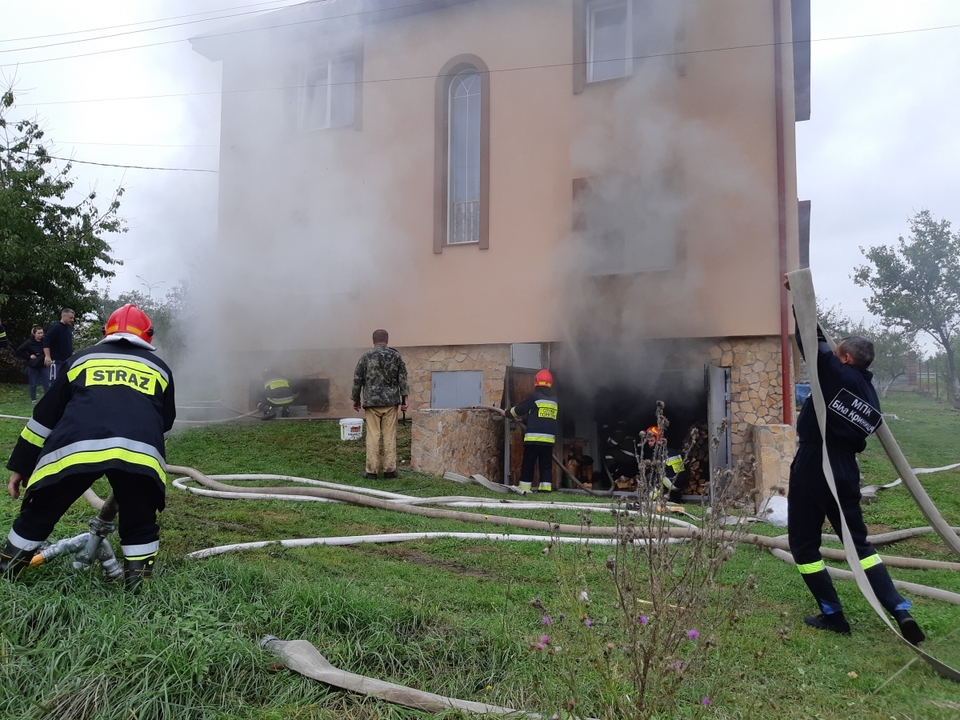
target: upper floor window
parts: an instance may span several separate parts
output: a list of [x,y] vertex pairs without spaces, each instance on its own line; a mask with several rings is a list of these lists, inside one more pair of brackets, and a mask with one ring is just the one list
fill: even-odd
[[461,72],[455,76],[449,90],[448,207],[448,244],[479,242],[480,196],[481,175],[480,169],[481,121],[481,76],[473,67]]
[[592,0],[586,6],[587,81],[592,82],[629,76],[633,69],[633,4],[631,0]]
[[480,58],[465,55],[455,58],[446,64],[438,77],[436,86],[437,120],[435,155],[435,204],[434,253],[440,253],[445,246],[475,244],[484,249],[488,248],[489,164],[489,71]]
[[354,55],[347,55],[314,60],[301,68],[299,80],[298,121],[298,130],[310,130],[354,125],[355,116],[357,85],[357,64]]

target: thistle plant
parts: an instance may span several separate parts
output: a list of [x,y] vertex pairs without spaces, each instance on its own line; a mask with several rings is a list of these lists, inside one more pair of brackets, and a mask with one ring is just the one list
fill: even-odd
[[[669,531],[677,527],[660,493],[665,475],[666,451],[661,444],[641,466],[641,480],[636,495],[615,509],[616,542],[612,550],[588,539],[569,546],[554,541],[549,549],[557,565],[556,607],[550,607],[540,598],[530,601],[542,622],[551,621],[549,644],[541,644],[563,689],[548,699],[555,707],[543,709],[572,717],[647,718],[685,706],[692,715],[711,713],[713,689],[705,686],[706,671],[723,628],[737,622],[756,580],[748,570],[743,577],[727,577],[724,571],[737,546],[744,524],[727,520],[740,501],[744,478],[752,473],[752,463],[742,463],[732,470],[714,469],[710,497],[704,499],[702,520],[689,526],[687,537],[669,539]],[[603,550],[603,572],[591,572],[594,553]],[[662,402],[658,403],[658,426],[666,428]],[[590,513],[581,515],[581,524],[591,524]],[[695,436],[686,443],[685,452],[696,440]]]

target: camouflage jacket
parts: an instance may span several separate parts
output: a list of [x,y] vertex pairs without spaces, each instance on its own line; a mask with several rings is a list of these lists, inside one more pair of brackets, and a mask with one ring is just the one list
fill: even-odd
[[355,372],[351,395],[353,402],[360,402],[362,390],[363,407],[384,407],[401,405],[401,399],[409,395],[406,367],[400,353],[396,350],[385,345],[376,345],[359,359]]

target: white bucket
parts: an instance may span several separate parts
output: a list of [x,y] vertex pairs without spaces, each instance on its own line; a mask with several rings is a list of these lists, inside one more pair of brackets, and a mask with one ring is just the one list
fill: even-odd
[[340,425],[340,430],[341,440],[357,440],[362,437],[364,420],[360,418],[344,418],[339,421]]

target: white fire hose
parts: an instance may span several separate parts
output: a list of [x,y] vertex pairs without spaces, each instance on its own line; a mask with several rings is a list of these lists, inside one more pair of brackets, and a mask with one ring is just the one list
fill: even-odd
[[[960,538],[949,526],[934,505],[913,472],[892,435],[886,422],[882,422],[876,434],[888,456],[924,515],[936,532],[956,554],[960,555]],[[849,566],[861,592],[878,615],[892,632],[944,677],[960,682],[960,672],[931,656],[903,638],[882,607],[861,565],[844,516],[840,513],[844,551]],[[798,327],[804,347],[811,357],[815,357],[818,345],[816,307],[816,298],[810,269],[803,269],[787,274],[793,298]],[[817,362],[807,362],[813,401],[822,440],[822,465],[827,484],[838,506],[840,502],[826,444],[826,403],[819,383]]]

